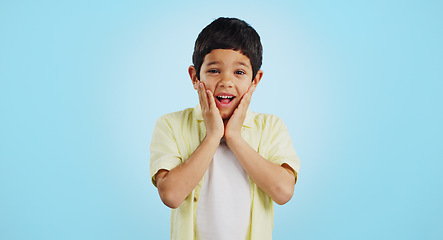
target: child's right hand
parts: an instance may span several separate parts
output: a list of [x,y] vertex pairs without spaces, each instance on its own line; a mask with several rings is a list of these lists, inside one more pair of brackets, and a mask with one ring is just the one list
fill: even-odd
[[207,90],[202,82],[198,82],[197,85],[198,85],[197,89],[203,118],[206,129],[206,137],[209,138],[213,137],[219,140],[224,136],[224,125],[219,110],[216,105],[213,94],[210,90]]

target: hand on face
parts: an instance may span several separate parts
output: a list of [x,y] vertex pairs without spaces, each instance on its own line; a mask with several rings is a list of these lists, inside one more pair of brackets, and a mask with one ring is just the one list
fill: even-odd
[[190,66],[188,70],[195,89],[198,91],[202,113],[207,131],[207,136],[213,134],[218,137],[236,135],[240,135],[242,126],[245,119],[252,93],[259,82],[263,74],[261,70],[258,71],[252,81],[253,69],[249,58],[240,52],[232,49],[215,49],[206,55],[201,66],[199,79],[196,70],[194,66]]
[[241,129],[246,116],[247,110],[251,100],[252,94],[255,90],[255,85],[251,85],[246,93],[243,95],[239,104],[232,115],[227,121],[226,126],[224,124],[217,107],[212,93],[210,90],[206,90],[203,83],[199,82],[197,88],[204,121],[206,128],[207,136],[212,136],[216,137],[220,139],[224,136],[229,137],[241,137]]
[[220,140],[224,135],[224,125],[219,110],[216,105],[213,94],[210,90],[207,90],[202,82],[197,82],[197,89],[199,97],[199,100],[206,129],[206,137],[214,137]]
[[241,130],[246,116],[247,110],[251,100],[252,94],[255,90],[255,85],[251,85],[246,93],[244,93],[239,104],[228,121],[225,128],[225,133],[224,133],[226,138],[236,138],[241,137]]

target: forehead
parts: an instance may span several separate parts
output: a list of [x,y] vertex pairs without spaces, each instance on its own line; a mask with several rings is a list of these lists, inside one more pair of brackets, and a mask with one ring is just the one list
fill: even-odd
[[252,68],[250,61],[250,59],[239,51],[234,50],[230,49],[215,49],[208,53],[205,57],[202,66],[210,66],[214,65],[229,66],[243,66],[249,68],[253,69]]

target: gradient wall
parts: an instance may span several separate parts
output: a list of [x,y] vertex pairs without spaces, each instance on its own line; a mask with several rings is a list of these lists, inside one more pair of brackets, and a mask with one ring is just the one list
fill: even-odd
[[169,239],[169,209],[162,204],[149,178],[149,145],[154,123],[161,114],[195,106],[199,101],[187,73],[195,40],[201,29],[219,16],[239,17],[250,23],[261,36],[264,49],[263,78],[252,98],[251,110],[279,115],[288,126],[301,162],[301,169],[293,198],[287,205],[275,207],[274,239],[443,239],[442,121],[443,59],[442,1],[193,1],[49,1],[2,1],[0,7],[0,239]]

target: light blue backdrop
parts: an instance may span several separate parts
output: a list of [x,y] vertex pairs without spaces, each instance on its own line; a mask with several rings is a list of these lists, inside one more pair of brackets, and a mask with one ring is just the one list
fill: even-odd
[[162,114],[195,106],[198,101],[187,73],[195,40],[201,29],[219,16],[239,17],[247,21],[260,33],[264,47],[263,78],[253,97],[251,108],[255,111],[276,114],[287,123],[302,165],[293,199],[285,206],[276,206],[274,239],[443,239],[443,142],[442,135],[443,5],[441,1],[192,1],[1,1],[0,9],[0,239],[169,239],[169,209],[162,204],[148,176],[150,139],[155,120]]

